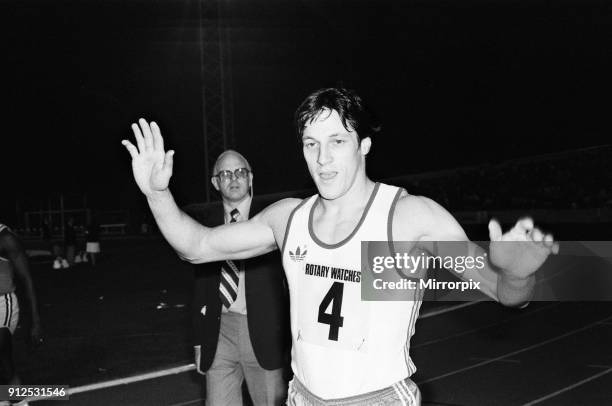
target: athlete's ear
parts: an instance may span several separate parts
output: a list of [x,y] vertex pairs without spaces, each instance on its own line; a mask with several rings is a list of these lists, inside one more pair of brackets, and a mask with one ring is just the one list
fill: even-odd
[[215,176],[214,176],[212,177],[211,178],[211,182],[216,190],[219,191],[219,178]]
[[252,198],[253,196],[253,180],[254,176],[253,172],[249,172],[249,193]]
[[369,137],[365,137],[367,138],[363,138],[360,142],[360,148],[362,155],[366,156],[369,152],[371,147],[371,138]]

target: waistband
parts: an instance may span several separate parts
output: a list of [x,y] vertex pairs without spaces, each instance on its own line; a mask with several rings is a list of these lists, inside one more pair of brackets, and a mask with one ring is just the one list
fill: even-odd
[[345,398],[323,399],[313,394],[294,376],[292,380],[289,384],[289,397],[287,405],[293,406],[291,397],[294,392],[305,398],[309,405],[316,406],[350,406],[367,405],[386,402],[385,401],[399,400],[403,404],[414,406],[421,405],[416,399],[420,399],[419,391],[417,385],[409,378],[399,381],[388,387],[378,390]]
[[248,316],[245,314],[229,311],[222,311],[221,314],[221,316],[226,317],[245,318]]

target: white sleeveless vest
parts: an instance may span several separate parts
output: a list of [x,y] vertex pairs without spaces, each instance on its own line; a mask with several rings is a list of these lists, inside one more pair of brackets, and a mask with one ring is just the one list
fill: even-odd
[[421,301],[361,301],[361,241],[385,241],[389,239],[391,210],[403,190],[396,187],[377,183],[359,223],[345,240],[332,245],[320,241],[313,232],[312,221],[314,209],[318,202],[318,194],[306,199],[294,210],[289,219],[282,251],[282,259],[290,290],[292,342],[292,369],[297,378],[314,394],[325,399],[347,397],[382,389],[413,374],[416,369],[409,356],[409,342],[413,332]]

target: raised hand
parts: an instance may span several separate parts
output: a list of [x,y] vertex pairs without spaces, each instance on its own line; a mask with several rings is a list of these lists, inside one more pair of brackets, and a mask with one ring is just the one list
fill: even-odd
[[141,118],[138,125],[132,123],[132,128],[136,141],[137,147],[127,140],[122,140],[122,144],[126,147],[132,158],[132,167],[135,180],[141,191],[147,196],[168,189],[169,181],[172,174],[174,150],[165,152],[164,147],[164,142],[159,128],[155,122],[147,123],[147,121]]
[[557,254],[559,250],[559,245],[554,240],[552,234],[545,234],[539,229],[534,227],[533,219],[529,218],[525,218],[519,220],[511,230],[502,235],[502,230],[500,224],[495,220],[491,220],[489,224],[489,231],[491,243],[490,248],[490,259],[493,264],[510,276],[518,278],[525,278],[535,273],[540,266],[544,263],[550,254]]

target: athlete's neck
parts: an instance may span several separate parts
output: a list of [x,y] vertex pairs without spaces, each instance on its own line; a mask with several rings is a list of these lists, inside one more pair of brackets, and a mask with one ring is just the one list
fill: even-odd
[[369,200],[375,186],[375,182],[364,176],[361,180],[356,180],[345,194],[333,200],[323,199],[325,198],[320,199],[320,203],[322,208],[325,213],[350,213],[355,209],[359,209],[365,206]]

